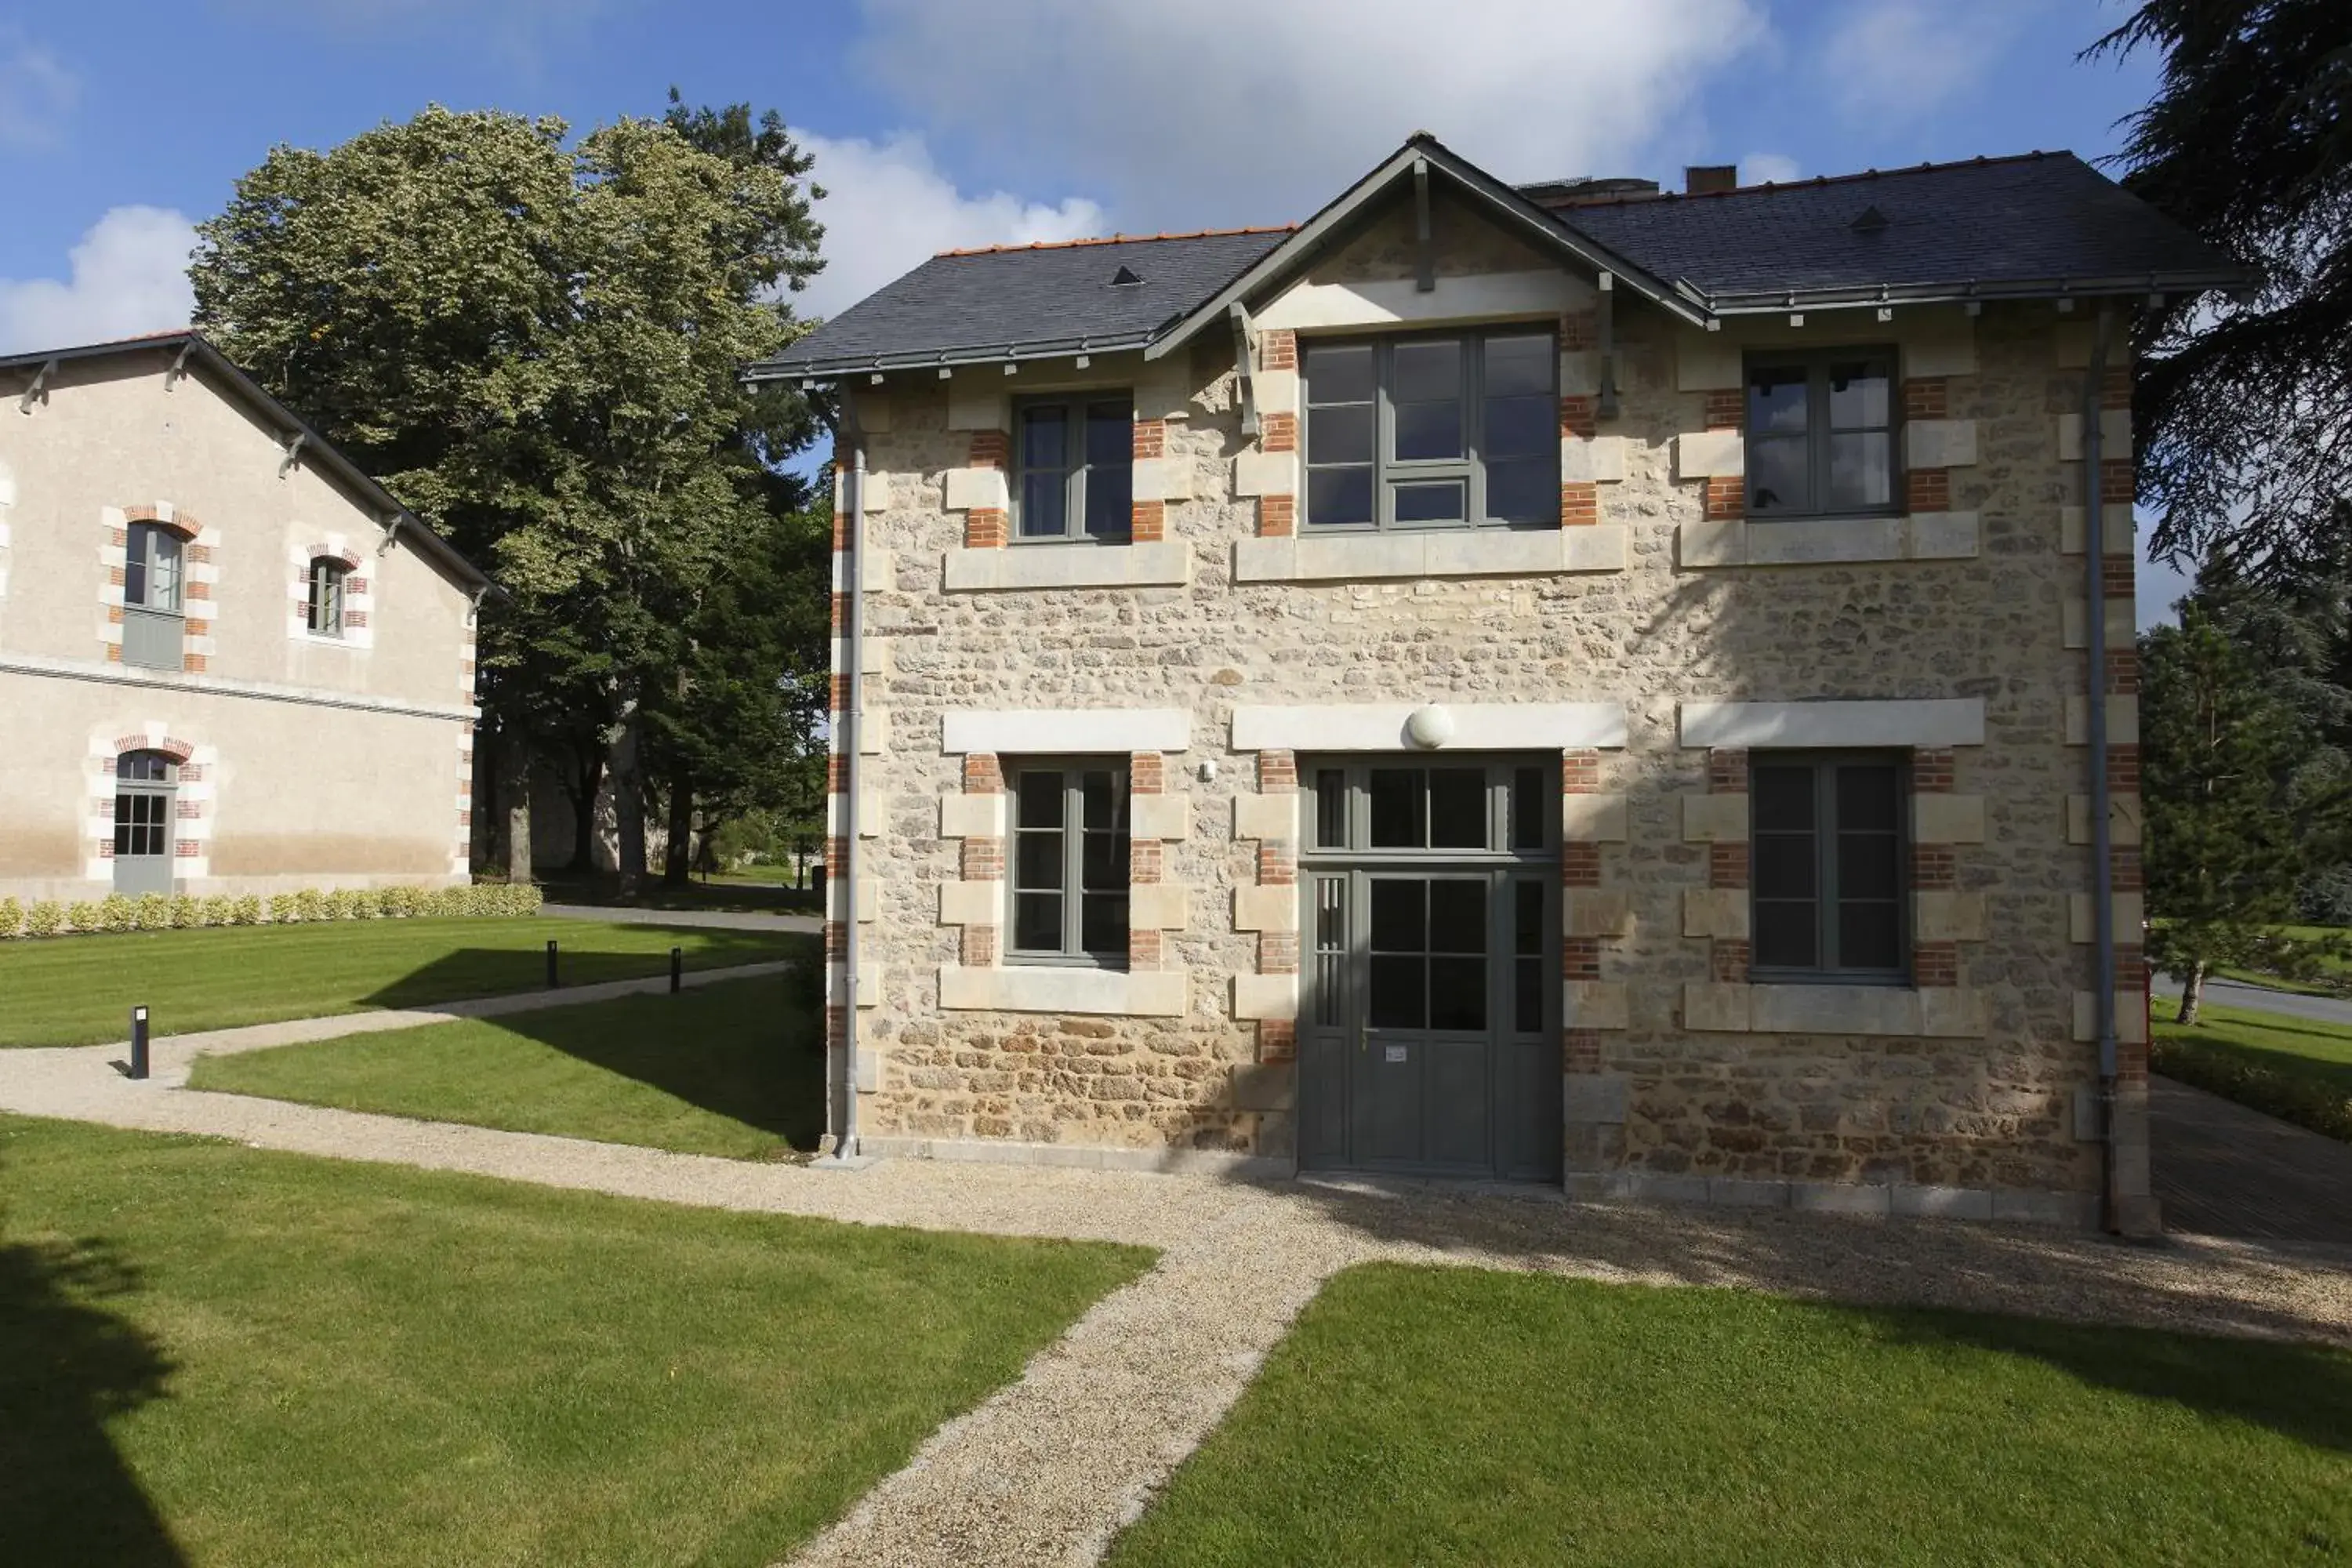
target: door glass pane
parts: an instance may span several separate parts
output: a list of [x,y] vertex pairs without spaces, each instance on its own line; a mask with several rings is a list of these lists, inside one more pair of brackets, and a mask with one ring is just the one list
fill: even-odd
[[1063,943],[1063,900],[1060,894],[1022,892],[1015,896],[1014,948],[1021,951],[1051,952],[1060,951]]
[[1549,397],[1551,391],[1554,363],[1553,339],[1548,334],[1488,337],[1485,343],[1484,391],[1490,399],[1504,395],[1538,395]]
[[134,828],[135,796],[119,794],[115,799],[113,847],[116,855],[122,856],[133,853],[131,847]]
[[1886,427],[1890,423],[1889,379],[1883,366],[1867,362],[1832,363],[1829,368],[1830,425],[1833,430]]
[[1373,1028],[1421,1029],[1427,1025],[1425,960],[1420,954],[1387,955],[1376,953],[1370,958],[1367,1022]]
[[1314,934],[1316,994],[1314,1016],[1320,1026],[1337,1027],[1344,1022],[1344,983],[1348,959],[1346,878],[1326,877],[1316,879],[1316,921]]
[[1016,776],[1017,808],[1016,826],[1023,828],[1061,827],[1064,816],[1064,798],[1063,775],[1058,772],[1024,772]]
[[1556,403],[1547,395],[1543,397],[1489,398],[1486,405],[1484,452],[1489,459],[1530,457],[1559,449],[1559,436]]
[[1514,952],[1523,957],[1541,957],[1543,950],[1543,920],[1544,889],[1541,883],[1531,879],[1520,879],[1514,883]]
[[1429,883],[1429,946],[1432,952],[1450,953],[1483,953],[1487,952],[1487,885],[1484,880],[1447,879]]
[[1127,799],[1120,774],[1112,770],[1087,770],[1080,775],[1084,826],[1090,829],[1117,829],[1125,826]]
[[1081,900],[1081,944],[1087,953],[1100,956],[1125,956],[1128,946],[1129,915],[1129,896],[1124,892],[1087,892]]
[[1370,948],[1376,953],[1422,953],[1427,947],[1425,893],[1428,884],[1420,880],[1386,878],[1371,880]]
[[1759,897],[1755,905],[1753,958],[1756,964],[1771,967],[1812,968],[1818,964],[1817,906],[1810,900],[1765,900]]
[[151,538],[155,531],[152,524],[131,524],[128,531],[125,551],[125,604],[132,605],[145,605],[147,602],[147,562]]
[[1541,963],[1539,959],[1521,958],[1514,961],[1514,1028],[1517,1033],[1534,1034],[1543,1030]]
[[1398,404],[1458,401],[1462,388],[1462,344],[1456,340],[1400,342],[1394,346],[1391,396]]
[[1557,526],[1560,514],[1556,453],[1540,459],[1491,462],[1486,468],[1486,515],[1491,520],[1524,527]]
[[1022,479],[1020,532],[1024,538],[1064,537],[1067,532],[1067,477],[1058,470],[1026,472]]
[[1486,848],[1488,842],[1488,800],[1486,773],[1483,767],[1465,768],[1435,768],[1428,771],[1430,843],[1432,847]]
[[1134,442],[1134,421],[1130,406],[1123,402],[1099,402],[1088,405],[1086,441],[1086,458],[1088,468],[1128,468],[1132,460]]
[[1398,403],[1394,408],[1394,458],[1400,461],[1444,460],[1460,458],[1464,454],[1461,404],[1457,401],[1423,403]]
[[1809,458],[1806,443],[1802,437],[1762,439],[1751,437],[1746,447],[1747,485],[1750,508],[1759,511],[1803,510],[1810,505]]
[[1347,345],[1308,345],[1305,351],[1304,364],[1311,404],[1370,402],[1374,395],[1373,346],[1368,343]]
[[1839,963],[1841,968],[1893,971],[1900,964],[1899,924],[1896,907],[1891,903],[1841,905],[1839,911]]
[[1023,468],[1061,471],[1068,467],[1066,456],[1068,447],[1067,410],[1058,405],[1025,409],[1023,416],[1021,461]]
[[1434,523],[1464,521],[1465,518],[1465,484],[1461,480],[1435,482],[1415,482],[1392,485],[1391,493],[1395,521],[1401,523]]
[[1444,1030],[1483,1031],[1486,1026],[1487,986],[1486,960],[1478,957],[1433,957],[1430,962],[1429,1004],[1430,1027]]
[[1899,876],[1895,836],[1879,833],[1840,834],[1838,842],[1837,890],[1841,899],[1874,899],[1891,901],[1896,897]]
[[1132,468],[1123,462],[1116,467],[1090,468],[1084,479],[1085,531],[1092,538],[1125,538],[1132,529]]
[[1128,885],[1130,870],[1129,863],[1129,845],[1125,835],[1090,830],[1084,834],[1082,887],[1088,891],[1124,890]]
[[1369,778],[1370,847],[1376,848],[1422,848],[1427,846],[1423,774],[1420,769],[1373,768]]
[[1397,343],[1393,351],[1391,395],[1393,425],[1392,455],[1401,461],[1454,459],[1463,457],[1462,344],[1456,340]]
[[176,613],[181,607],[182,542],[177,534],[150,524],[151,554],[149,563],[148,607]]
[[1369,463],[1373,459],[1374,410],[1370,404],[1309,408],[1307,436],[1307,460],[1315,464]]
[[1892,765],[1844,765],[1837,768],[1835,784],[1839,827],[1846,831],[1869,829],[1893,832],[1898,826],[1899,805],[1896,771]]
[[1748,374],[1747,430],[1751,437],[1803,433],[1807,426],[1807,369],[1800,365],[1751,367]]
[[1016,853],[1015,885],[1020,888],[1059,891],[1062,885],[1063,866],[1062,836],[1057,830],[1027,830],[1018,834]]
[[1754,884],[1760,899],[1809,899],[1814,896],[1817,855],[1814,837],[1809,834],[1759,834],[1754,840]]
[[1308,473],[1308,522],[1318,525],[1364,525],[1373,521],[1373,470],[1367,466],[1359,468],[1311,468]]
[[1314,782],[1317,819],[1317,847],[1322,848],[1342,848],[1347,847],[1347,819],[1348,795],[1343,771],[1334,769],[1318,771]]
[[1832,510],[1883,506],[1891,502],[1891,437],[1884,432],[1870,434],[1840,434],[1830,437],[1826,504]]
[[1515,849],[1541,849],[1546,842],[1547,795],[1544,770],[1538,767],[1523,767],[1514,770],[1510,799],[1510,847]]
[[1814,800],[1814,772],[1811,767],[1759,765],[1753,769],[1751,804],[1757,830],[1810,831],[1813,826]]

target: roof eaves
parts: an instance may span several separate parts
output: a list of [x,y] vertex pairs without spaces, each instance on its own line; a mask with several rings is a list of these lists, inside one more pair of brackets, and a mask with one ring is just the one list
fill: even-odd
[[1146,331],[1046,340],[1029,340],[1000,345],[887,354],[855,354],[795,360],[787,355],[747,367],[743,379],[750,383],[925,369],[941,369],[1027,363],[1087,354],[1120,353],[1143,348],[1151,341],[1152,333]]
[[1992,300],[2128,296],[2147,293],[2184,294],[2245,289],[2258,282],[2255,275],[2242,268],[2023,279],[1986,280],[1969,279],[1901,284],[1736,290],[1706,294],[1696,289],[1711,312],[1724,316],[1766,314],[1790,310]]
[[1572,254],[1589,265],[1623,279],[1637,291],[1696,325],[1706,316],[1673,289],[1595,238],[1576,230],[1423,132],[1413,137],[1200,305],[1184,313],[1146,350],[1146,358],[1158,358],[1186,342],[1260,286],[1295,268],[1303,258],[1331,239],[1372,200],[1424,158],[1541,240]]

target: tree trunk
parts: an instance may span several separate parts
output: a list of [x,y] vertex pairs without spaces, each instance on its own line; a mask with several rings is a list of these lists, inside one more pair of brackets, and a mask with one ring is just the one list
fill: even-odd
[[532,846],[530,756],[529,747],[520,728],[504,727],[499,739],[499,783],[504,795],[502,823],[507,878],[510,883],[522,884],[531,881],[533,868]]
[[668,885],[684,888],[689,881],[693,833],[693,784],[687,764],[682,761],[672,765],[667,783],[667,828],[663,880]]
[[619,896],[625,900],[636,897],[643,889],[646,873],[646,808],[642,760],[642,715],[635,693],[624,697],[620,721],[614,731],[608,765],[616,813]]
[[574,764],[565,787],[574,810],[572,856],[567,871],[576,876],[592,876],[595,870],[594,847],[596,802],[604,783],[604,765],[601,752],[593,746],[583,746],[575,749]]
[[2191,963],[2185,979],[2177,1020],[2179,1025],[2193,1025],[2198,1021],[2197,1016],[2201,1002],[2201,994],[2207,973],[2207,964],[2200,960]]

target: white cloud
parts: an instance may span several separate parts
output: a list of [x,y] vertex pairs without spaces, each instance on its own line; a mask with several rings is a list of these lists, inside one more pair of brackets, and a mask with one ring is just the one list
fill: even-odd
[[1835,100],[1849,115],[1910,120],[1929,113],[1981,78],[2005,50],[2025,19],[2024,0],[1986,0],[1958,6],[1946,0],[1864,0],[1850,7],[1832,26],[1820,56],[1822,71]]
[[72,111],[80,96],[80,80],[49,50],[33,42],[16,26],[0,26],[0,149],[49,146],[58,139],[59,121]]
[[1696,90],[1710,74],[1765,35],[1751,0],[1496,0],[1433,8],[1423,0],[1225,0],[1181,11],[1097,0],[864,0],[868,25],[860,60],[938,140],[952,134],[987,155],[1039,163],[1114,199],[1120,217],[1141,227],[1286,221],[1303,216],[1421,128],[1482,165],[1515,180],[1617,172],[1664,127],[1695,130]]
[[1801,176],[1801,168],[1797,160],[1787,155],[1766,151],[1748,153],[1738,163],[1738,178],[1742,185],[1794,181]]
[[146,206],[121,206],[110,210],[76,243],[69,256],[69,279],[0,279],[0,352],[9,353],[79,344],[186,325],[194,308],[186,266],[196,237],[191,222],[178,212]]
[[1105,232],[1104,211],[1096,202],[1075,196],[1051,205],[1002,192],[967,195],[939,170],[920,136],[902,132],[878,142],[804,135],[796,139],[816,160],[812,178],[828,193],[814,213],[826,230],[822,248],[827,266],[793,302],[803,316],[827,316],[837,313],[942,249],[1068,238]]

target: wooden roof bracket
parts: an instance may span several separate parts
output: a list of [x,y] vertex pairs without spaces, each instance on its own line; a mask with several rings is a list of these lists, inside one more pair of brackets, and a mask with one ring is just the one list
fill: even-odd
[[19,399],[18,407],[19,414],[29,415],[36,400],[46,401],[44,395],[47,380],[58,366],[59,361],[54,358],[45,362],[37,371],[32,382]]
[[187,374],[186,363],[196,343],[196,339],[192,336],[182,343],[165,375],[164,387],[167,392],[173,390],[178,382]]
[[1433,292],[1435,288],[1433,242],[1428,162],[1425,156],[1415,159],[1412,168],[1416,217],[1416,291],[1423,293]]
[[1254,361],[1258,337],[1245,305],[1237,300],[1230,304],[1228,311],[1234,332],[1237,371],[1237,395],[1242,416],[1241,434],[1254,437],[1259,434],[1260,425],[1255,406],[1254,384]]
[[1619,412],[1613,312],[1614,275],[1604,269],[1598,272],[1596,310],[1597,343],[1600,360],[1600,381],[1596,416],[1601,418],[1615,418]]
[[297,430],[281,440],[283,455],[278,471],[279,477],[283,477],[297,465],[300,452],[308,438],[308,432]]

